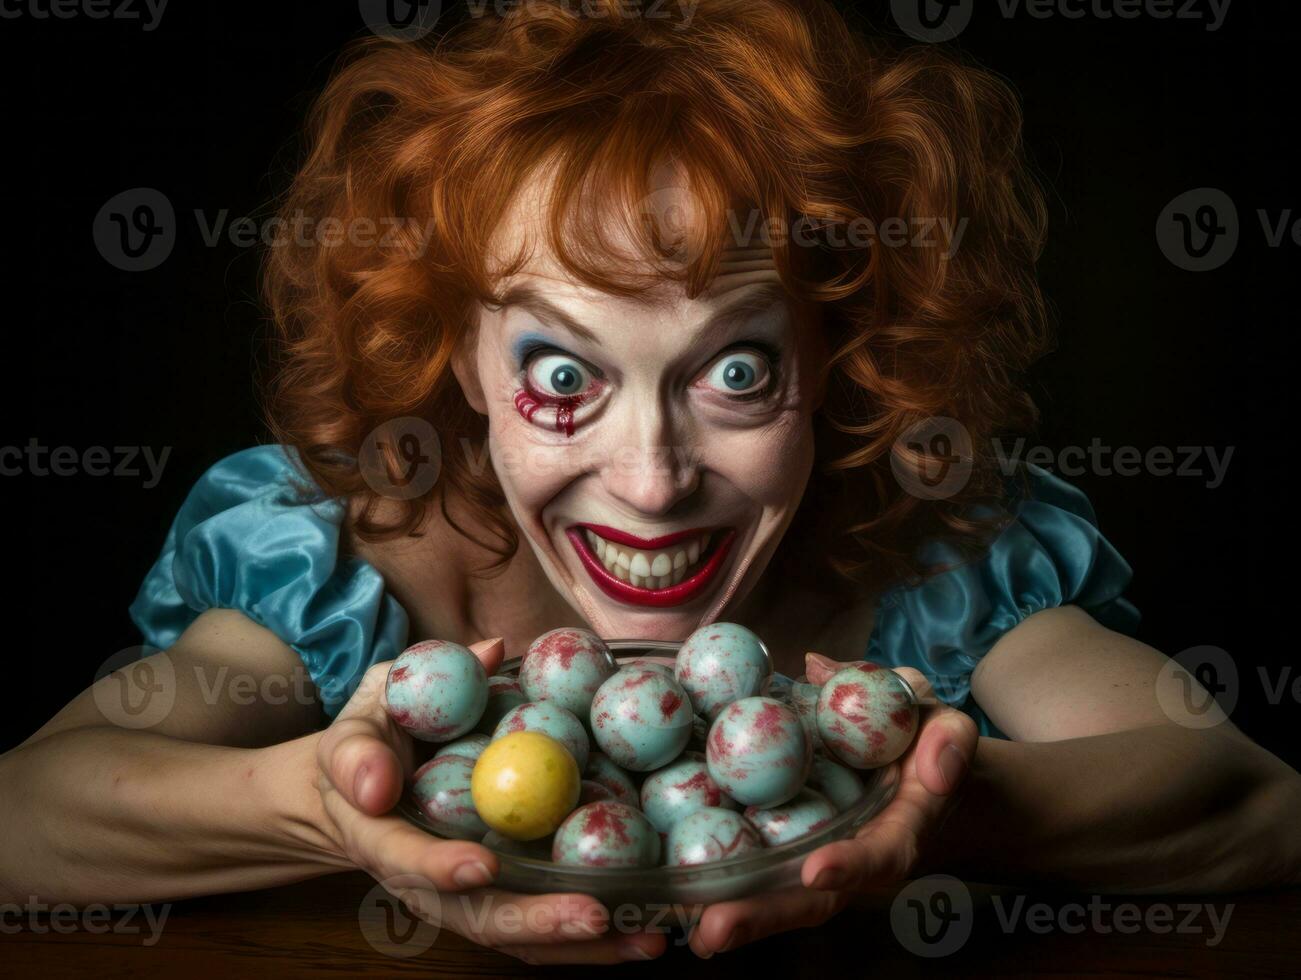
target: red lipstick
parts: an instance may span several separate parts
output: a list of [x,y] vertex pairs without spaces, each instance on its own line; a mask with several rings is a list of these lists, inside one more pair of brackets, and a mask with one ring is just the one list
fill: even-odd
[[704,559],[704,563],[695,574],[679,583],[662,589],[652,589],[634,586],[610,573],[590,547],[583,532],[588,529],[612,542],[646,550],[656,550],[685,539],[705,533],[708,529],[687,530],[651,539],[644,539],[600,525],[579,524],[569,528],[566,533],[588,574],[602,591],[616,600],[634,605],[663,608],[685,604],[700,595],[711,584],[725,561],[736,534],[735,529],[727,529]]

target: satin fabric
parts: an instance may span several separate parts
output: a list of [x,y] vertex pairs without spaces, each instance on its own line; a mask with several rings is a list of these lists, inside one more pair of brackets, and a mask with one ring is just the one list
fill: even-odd
[[[206,608],[237,609],[278,636],[298,653],[319,690],[327,715],[333,717],[352,694],[369,665],[393,659],[408,643],[408,617],[374,568],[360,559],[338,555],[344,504],[323,498],[283,446],[271,445],[249,448],[219,461],[200,478],[178,512],[158,557],[129,609],[147,644],[166,650]],[[1100,532],[1090,504],[1081,492],[1045,471],[1030,467],[1028,496],[1013,501],[1014,520],[1000,533],[985,556],[910,587],[894,589],[882,595],[864,657],[887,665],[915,667],[930,679],[939,698],[970,713],[986,736],[1004,737],[970,697],[970,676],[980,659],[1000,637],[1036,610],[1067,604],[1079,605],[1108,627],[1131,634],[1139,622],[1136,609],[1122,596],[1131,576],[1130,568]],[[933,545],[927,558],[945,559],[945,550]]]

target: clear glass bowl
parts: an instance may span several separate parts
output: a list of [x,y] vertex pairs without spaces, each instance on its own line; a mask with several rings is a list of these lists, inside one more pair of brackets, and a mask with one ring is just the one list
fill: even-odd
[[[879,769],[858,772],[866,790],[863,799],[816,832],[792,842],[710,864],[684,867],[661,867],[631,870],[564,865],[550,861],[497,852],[501,868],[493,887],[524,894],[575,892],[590,895],[609,905],[709,904],[797,884],[804,857],[823,845],[852,835],[862,824],[881,811],[893,797],[899,780],[898,763]],[[657,641],[619,640],[607,641],[621,665],[643,661],[671,663],[679,644]],[[404,817],[435,837],[439,836],[408,792],[396,809]],[[520,658],[505,662],[498,674],[513,676],[519,671]]]

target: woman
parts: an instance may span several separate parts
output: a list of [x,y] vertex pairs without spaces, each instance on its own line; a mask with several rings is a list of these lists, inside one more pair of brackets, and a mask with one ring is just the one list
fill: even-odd
[[[712,619],[745,622],[771,643],[779,669],[820,683],[840,660],[874,659],[899,668],[928,703],[895,800],[854,839],[822,847],[804,862],[801,888],[706,909],[689,940],[700,956],[828,918],[856,892],[938,869],[988,878],[1045,880],[1094,889],[1219,890],[1298,880],[1298,775],[1228,723],[1194,728],[1166,711],[1178,681],[1162,655],[1130,637],[1137,614],[1122,596],[1130,574],[1077,491],[1036,469],[1005,480],[986,446],[1034,421],[1016,375],[1045,348],[1033,268],[1043,234],[1043,205],[1021,159],[1017,105],[1000,81],[928,50],[888,53],[855,36],[818,0],[701,0],[689,25],[629,14],[629,4],[533,4],[471,21],[436,43],[370,42],[353,50],[316,105],[308,153],[282,212],[334,219],[329,231],[270,249],[267,297],[282,334],[268,408],[277,442],[217,462],[188,497],[131,611],[156,654],[85,691],[4,761],[4,893],[54,900],[142,901],[269,886],[347,868],[433,883],[447,928],[529,961],[612,962],[660,955],[661,931],[619,931],[590,897],[501,895],[494,852],[472,842],[437,842],[390,813],[414,764],[412,743],[388,722],[380,700],[386,664],[409,642],[432,636],[469,643],[491,670],[548,628],[585,623],[607,636],[679,638]],[[167,689],[171,709],[138,729],[105,707],[118,692]],[[478,913],[507,898],[523,911],[519,930]]]

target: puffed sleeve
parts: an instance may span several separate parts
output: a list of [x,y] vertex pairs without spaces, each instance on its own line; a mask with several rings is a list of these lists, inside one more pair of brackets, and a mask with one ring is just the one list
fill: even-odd
[[368,665],[394,658],[405,647],[409,624],[405,610],[386,592],[379,572],[361,559],[338,554],[345,508],[342,502],[325,498],[296,466],[283,446],[252,447],[219,461],[200,478],[183,503],[164,542],[161,555],[146,576],[129,611],[147,644],[162,649],[170,647],[202,611],[212,608],[237,609],[278,636],[299,654],[318,690],[328,716],[333,717],[355,689]]
[[[929,678],[939,699],[964,710],[976,720],[982,734],[1005,738],[970,696],[970,677],[981,657],[1007,632],[1036,611],[1063,605],[1079,606],[1108,628],[1131,635],[1138,626],[1139,613],[1123,594],[1132,576],[1130,566],[1100,532],[1092,506],[1082,492],[1041,468],[1028,466],[1028,490],[1013,503],[1014,519],[1002,530],[985,555],[928,579],[915,587],[894,589],[882,595],[866,658],[891,666],[912,666]],[[927,557],[944,558],[946,549],[936,546]]]

